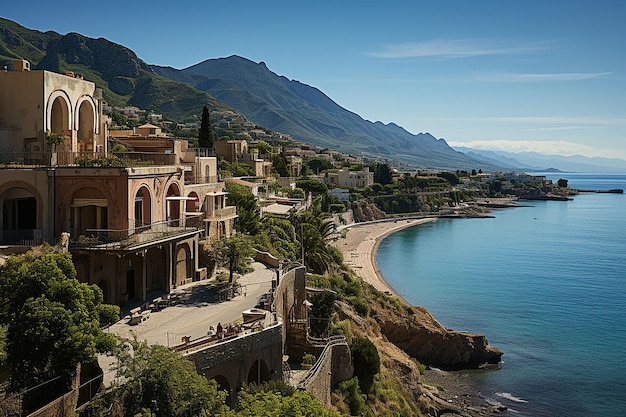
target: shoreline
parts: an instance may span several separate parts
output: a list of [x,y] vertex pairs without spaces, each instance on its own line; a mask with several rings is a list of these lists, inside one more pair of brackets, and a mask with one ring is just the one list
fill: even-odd
[[341,230],[348,230],[344,237],[337,240],[336,245],[344,257],[344,262],[348,265],[366,282],[381,292],[393,294],[407,304],[412,305],[387,282],[378,267],[376,257],[378,247],[384,238],[398,231],[437,220],[437,216],[417,219],[393,219],[364,223],[357,223],[349,225]]
[[[380,291],[397,297],[400,301],[409,306],[413,306],[387,282],[378,267],[376,260],[377,249],[383,239],[398,231],[438,220],[438,216],[418,219],[386,220],[353,224],[342,228],[347,231],[344,236],[336,241],[335,245],[344,256],[344,262],[352,268],[364,281]],[[426,390],[426,396],[432,401],[441,405],[443,409],[454,410],[454,415],[478,416],[506,412],[507,408],[495,399],[488,399],[483,396],[480,385],[471,375],[478,370],[445,371],[435,368],[427,367],[423,375],[422,383]],[[438,320],[433,316],[434,321]]]

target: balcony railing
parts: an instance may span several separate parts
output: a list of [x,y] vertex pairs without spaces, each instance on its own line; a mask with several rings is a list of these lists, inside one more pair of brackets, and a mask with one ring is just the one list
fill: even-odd
[[0,232],[0,243],[7,245],[34,246],[39,245],[43,243],[43,231],[38,229],[23,229],[19,230],[4,230]]
[[195,232],[201,233],[202,229],[200,227],[198,219],[202,213],[198,213],[198,216],[191,216],[185,219],[183,226],[183,219],[176,219],[164,222],[153,223],[145,226],[128,229],[87,229],[85,234],[79,236],[70,243],[72,247],[99,249],[127,249],[177,237],[183,235]]
[[94,152],[5,152],[0,154],[0,166],[11,167],[28,167],[73,166],[96,167],[118,167],[152,165],[177,165],[177,156],[173,154],[142,152],[116,152],[114,153]]
[[211,211],[207,211],[206,220],[211,221],[217,221],[224,220],[237,217],[236,210],[236,206],[228,206],[222,209],[215,209]]
[[220,178],[217,176],[200,176],[196,177],[185,175],[185,185],[204,184],[214,184],[220,182]]

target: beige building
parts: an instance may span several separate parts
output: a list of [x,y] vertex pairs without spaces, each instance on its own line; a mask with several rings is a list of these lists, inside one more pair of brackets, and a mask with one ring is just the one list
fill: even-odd
[[[217,163],[215,158],[197,157],[181,141],[145,139],[150,143],[141,151],[117,156],[107,153],[106,128],[102,116],[102,98],[94,83],[72,76],[43,71],[27,71],[27,63],[20,62],[22,71],[0,72],[0,192],[0,245],[4,247],[28,247],[46,242],[55,244],[63,234],[69,235],[68,250],[72,253],[79,280],[100,286],[106,302],[121,305],[150,299],[155,294],[169,291],[176,286],[206,277],[206,272],[197,266],[199,242],[208,235],[231,234],[236,211],[227,207],[223,184],[217,181]],[[53,146],[45,142],[50,133],[63,138],[63,143]],[[153,134],[148,125],[141,133]]]
[[[102,93],[100,89],[96,89],[95,84],[76,77],[71,72],[66,75],[45,71],[23,71],[0,71],[0,152],[2,156],[0,162],[11,162],[11,154],[19,161],[41,163],[46,152],[58,151],[81,152],[106,152],[106,126],[103,122],[102,113]],[[46,141],[46,136],[51,133],[61,135],[65,140],[54,149]],[[25,69],[29,67],[23,63],[14,67]]]
[[357,188],[365,188],[374,184],[374,176],[373,172],[370,172],[368,166],[359,171],[350,171],[346,169],[343,169],[333,173],[327,173],[327,183],[330,187]]

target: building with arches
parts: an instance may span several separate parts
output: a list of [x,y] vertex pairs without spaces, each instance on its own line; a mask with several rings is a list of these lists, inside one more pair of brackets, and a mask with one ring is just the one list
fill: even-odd
[[0,246],[28,248],[46,242],[54,245],[62,234],[69,234],[68,250],[72,253],[79,281],[99,285],[103,292],[105,302],[122,306],[130,302],[139,302],[150,299],[152,294],[169,291],[178,286],[198,279],[198,242],[205,232],[204,213],[196,211],[200,197],[194,199],[185,191],[185,159],[193,160],[187,153],[184,158],[158,158],[158,153],[146,153],[150,165],[122,163],[115,167],[99,161],[111,156],[107,151],[107,131],[102,112],[102,93],[94,84],[72,73],[60,74],[48,71],[30,71],[27,61],[16,61],[13,71],[0,71]]

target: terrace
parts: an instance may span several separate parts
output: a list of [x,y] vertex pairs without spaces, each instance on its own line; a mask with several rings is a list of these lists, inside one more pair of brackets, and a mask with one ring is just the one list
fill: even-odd
[[169,241],[174,238],[183,238],[197,234],[202,233],[202,229],[199,227],[203,214],[199,213],[196,215],[192,215],[185,218],[154,223],[145,226],[119,230],[107,229],[87,229],[85,234],[79,236],[70,242],[70,247],[75,248],[83,248],[92,250],[109,251],[113,250],[126,251],[133,251]]

